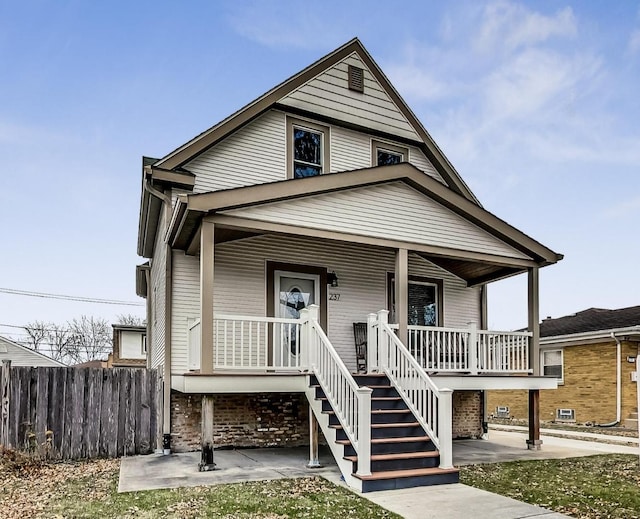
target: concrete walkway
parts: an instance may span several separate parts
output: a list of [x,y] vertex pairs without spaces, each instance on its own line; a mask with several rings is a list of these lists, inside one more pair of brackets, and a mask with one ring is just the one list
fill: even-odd
[[[211,485],[247,481],[256,481],[319,475],[339,485],[345,485],[327,447],[320,451],[320,460],[326,467],[319,469],[307,469],[308,448],[294,449],[248,449],[215,451],[215,459],[219,470],[202,473],[198,472],[199,453],[174,454],[169,456],[153,455],[122,458],[119,485],[120,492],[165,488]],[[556,519],[567,516],[461,484],[455,484],[366,493],[362,496],[408,519],[466,519],[476,511],[483,517],[495,519],[509,519],[532,518]],[[490,430],[489,440],[467,440],[454,442],[454,464],[459,465],[527,459],[565,458],[605,453],[625,453],[638,454],[638,447],[544,436],[542,451],[528,451],[525,444],[526,431],[518,432]]]

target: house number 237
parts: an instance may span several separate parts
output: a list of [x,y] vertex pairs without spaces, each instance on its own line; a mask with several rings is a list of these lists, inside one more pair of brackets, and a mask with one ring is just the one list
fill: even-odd
[[340,299],[341,294],[337,293],[330,293],[329,296],[329,301],[339,301]]

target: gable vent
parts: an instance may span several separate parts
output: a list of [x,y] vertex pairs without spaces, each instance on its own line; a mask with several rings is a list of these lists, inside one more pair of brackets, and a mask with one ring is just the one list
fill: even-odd
[[364,92],[364,69],[350,65],[348,67],[348,88],[355,91],[360,92]]

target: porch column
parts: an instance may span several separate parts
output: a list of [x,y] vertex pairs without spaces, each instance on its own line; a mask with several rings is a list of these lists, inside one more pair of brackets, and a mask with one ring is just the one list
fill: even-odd
[[[528,329],[532,334],[529,353],[529,364],[535,377],[540,375],[540,359],[539,340],[540,336],[539,319],[539,271],[538,267],[533,267],[528,269]],[[540,450],[542,443],[540,436],[540,394],[539,390],[530,390],[528,400],[529,436],[527,440],[528,449],[535,450]]]
[[408,344],[408,249],[399,249],[396,251],[395,274],[395,319],[399,325],[398,336],[402,342],[406,345]]
[[200,301],[201,340],[200,351],[200,373],[205,374],[213,374],[213,308],[214,266],[214,246],[215,224],[205,220],[202,221],[200,244],[200,292],[201,296]]
[[214,414],[214,396],[210,394],[204,394],[202,398],[201,419],[201,431],[202,435],[201,452],[201,460],[199,464],[199,472],[215,470],[214,455],[214,430],[213,426]]
[[321,468],[322,466],[319,461],[318,446],[318,423],[316,418],[313,412],[311,405],[309,405],[309,416],[310,438],[310,444],[309,461],[307,465],[308,468]]

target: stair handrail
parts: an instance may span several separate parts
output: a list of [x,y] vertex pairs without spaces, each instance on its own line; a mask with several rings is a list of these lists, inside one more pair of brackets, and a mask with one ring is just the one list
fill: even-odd
[[375,314],[369,314],[370,327],[378,332],[372,337],[377,343],[377,359],[378,369],[385,373],[391,382],[432,440],[435,446],[440,452],[440,468],[452,468],[452,390],[447,388],[438,388],[393,330],[388,326],[388,310],[382,310]]
[[358,475],[371,475],[370,465],[371,447],[371,397],[372,389],[367,387],[360,387],[351,374],[318,322],[319,310],[318,305],[311,305],[300,312],[300,316],[303,323],[303,336],[306,343],[303,350],[307,357],[307,361],[311,370],[316,377],[338,420],[357,454],[358,460]]

